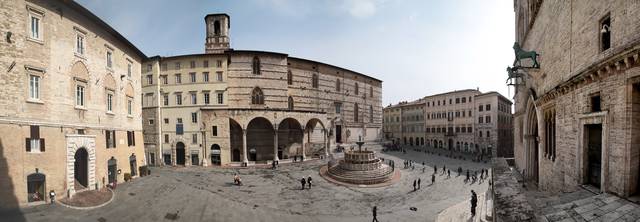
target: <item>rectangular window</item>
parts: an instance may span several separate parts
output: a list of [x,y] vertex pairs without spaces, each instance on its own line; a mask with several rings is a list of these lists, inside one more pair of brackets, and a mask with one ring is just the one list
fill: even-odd
[[150,125],[154,125],[155,123],[154,119],[150,119],[148,120],[149,124]]
[[196,103],[197,105],[197,97],[196,93],[190,93],[191,100],[191,104],[195,105]]
[[128,62],[127,67],[127,75],[130,79],[132,75],[132,63],[130,62]]
[[176,94],[176,104],[178,105],[182,105],[182,98],[181,94]]
[[164,85],[168,84],[168,79],[166,75],[162,75],[161,77],[160,75],[160,78],[162,82]]
[[148,75],[146,76],[147,80],[147,84],[149,85],[152,85],[153,83],[153,75]]
[[107,110],[108,112],[112,112],[113,110],[113,93],[109,92],[108,94],[107,92]]
[[216,62],[217,66],[218,67],[222,67],[222,60],[217,60],[217,64]]
[[203,82],[209,82],[209,72],[203,72],[202,76],[203,74]]
[[151,72],[152,70],[152,66],[153,65],[149,64],[147,66],[147,72]]
[[196,66],[196,62],[194,61],[190,61],[190,68],[195,68]]
[[491,105],[489,104],[487,104],[485,109],[486,111],[490,111],[491,109]]
[[591,97],[591,112],[598,112],[602,111],[601,106],[601,96],[598,94]]
[[106,148],[115,148],[116,146],[116,141],[115,130],[105,130],[106,146]]
[[78,106],[83,107],[84,105],[84,86],[78,85],[76,87],[76,106]]
[[182,135],[184,134],[184,130],[183,125],[182,123],[178,123],[177,125],[176,123],[176,135]]
[[466,97],[463,97],[461,100],[462,103],[466,103]]
[[108,68],[112,68],[113,66],[113,60],[112,55],[113,57],[113,52],[109,50],[107,50],[106,57],[106,64]]
[[135,132],[133,131],[127,131],[127,143],[129,147],[134,146],[135,146]]
[[31,18],[31,38],[41,40],[40,35],[40,18],[36,17],[32,15]]
[[182,118],[177,118],[177,123],[182,124],[183,123]]
[[204,103],[207,104],[211,103],[210,102],[210,94],[208,93],[204,93],[203,95],[204,99]]
[[175,62],[175,69],[178,70],[181,68],[181,63],[179,62]]
[[479,104],[478,111],[483,111],[483,107],[484,106],[480,105]]
[[218,95],[217,96],[218,104],[223,104],[223,93],[221,92],[216,94]]
[[76,36],[76,53],[80,55],[84,55],[84,35],[77,33]]
[[168,118],[164,118],[164,122],[165,124],[169,124],[169,119]]
[[218,135],[218,131],[217,126],[212,126],[212,136],[217,136]]
[[192,143],[195,144],[197,143],[197,134],[193,133],[195,134],[192,134]]
[[208,68],[209,66],[209,61],[208,60],[204,60],[203,62],[203,66],[204,68]]
[[218,72],[217,71],[216,76],[218,82],[222,82],[223,80],[223,72]]
[[175,82],[176,84],[180,84],[181,82],[181,74],[175,74]]
[[193,73],[189,73],[190,77],[191,83],[195,83],[196,81],[196,73],[192,72]]
[[164,134],[164,143],[169,143],[169,134]]
[[30,75],[29,92],[30,99],[39,100],[40,90],[40,78],[42,77],[35,75]]
[[133,105],[133,100],[132,98],[128,98],[127,101],[127,112],[130,117],[132,115]]
[[340,114],[341,112],[341,108],[342,104],[340,103],[336,103],[338,102],[334,103],[335,107],[335,112],[336,114]]
[[460,102],[460,98],[456,98],[455,100],[456,104],[459,104]]
[[195,113],[191,113],[192,123],[197,123],[197,113],[193,112]]
[[491,123],[491,116],[487,116],[485,117],[486,123]]
[[478,117],[478,123],[483,123],[483,117]]
[[28,152],[44,152],[45,150],[45,142],[43,138],[40,138],[39,126],[35,126],[34,125],[30,126],[30,137],[25,139],[25,144],[27,153]]
[[168,106],[169,104],[169,96],[168,94],[164,94],[163,97],[163,102],[164,106]]

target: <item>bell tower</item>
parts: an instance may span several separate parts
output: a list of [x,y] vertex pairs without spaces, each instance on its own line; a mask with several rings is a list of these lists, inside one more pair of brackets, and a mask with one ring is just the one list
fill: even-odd
[[226,14],[222,13],[223,14],[209,14],[205,16],[206,30],[205,49],[205,53],[222,53],[226,50],[230,49],[230,40],[229,36],[230,22],[230,16]]

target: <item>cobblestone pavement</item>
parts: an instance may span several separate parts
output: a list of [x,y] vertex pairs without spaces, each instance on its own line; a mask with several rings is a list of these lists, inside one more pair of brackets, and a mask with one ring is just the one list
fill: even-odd
[[[329,183],[318,175],[319,167],[327,163],[321,160],[283,165],[277,170],[259,168],[237,169],[190,167],[175,167],[152,168],[152,175],[119,185],[113,202],[101,208],[83,211],[66,208],[60,205],[44,205],[27,208],[1,215],[2,221],[24,220],[29,221],[97,221],[101,222],[116,221],[311,221],[371,221],[371,207],[378,205],[378,220],[383,221],[435,221],[438,213],[469,198],[471,188],[482,193],[487,189],[487,183],[468,184],[463,182],[464,176],[457,177],[453,171],[449,180],[445,175],[437,174],[435,185],[430,185],[430,177],[433,173],[432,165],[436,164],[440,170],[444,164],[453,169],[461,166],[465,169],[477,169],[489,167],[485,164],[452,159],[411,151],[406,153],[394,152],[379,154],[386,159],[396,160],[396,167],[402,168],[402,159],[410,159],[417,162],[415,169],[401,169],[402,177],[400,182],[384,188],[350,188]],[[313,176],[313,188],[309,190],[300,190],[299,178]],[[232,184],[233,173],[239,173],[245,186],[236,186]],[[422,179],[422,189],[413,192],[413,180],[418,178]],[[426,164],[425,173],[422,172],[422,161]],[[409,209],[415,206],[416,212]]]
[[611,194],[600,194],[596,195],[585,190],[584,190],[562,195],[535,199],[536,205],[545,219],[552,222],[559,221],[566,222],[579,221],[640,221],[640,205],[631,202]]

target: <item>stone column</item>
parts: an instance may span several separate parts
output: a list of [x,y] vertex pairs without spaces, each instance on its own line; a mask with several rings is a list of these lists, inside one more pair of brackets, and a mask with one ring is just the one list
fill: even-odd
[[243,133],[243,163],[246,165],[248,165],[248,159],[247,154],[248,156],[247,147],[247,129],[242,129]]
[[329,143],[330,145],[328,134],[328,132],[325,128],[324,132],[324,136],[325,152],[325,157],[328,157],[329,153]]
[[275,127],[274,134],[274,156],[273,160],[275,161],[279,161],[278,154],[278,129],[279,128]]
[[308,134],[306,130],[307,129],[303,129],[303,135],[301,149],[302,147],[302,152],[301,156],[302,160],[300,161],[304,161],[305,157],[305,145]]

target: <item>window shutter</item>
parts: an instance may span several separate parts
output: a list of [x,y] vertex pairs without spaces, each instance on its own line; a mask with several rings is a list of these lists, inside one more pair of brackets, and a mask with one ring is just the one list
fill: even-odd
[[42,138],[40,140],[40,151],[43,152],[45,151],[45,140],[46,139]]
[[134,147],[135,145],[135,131],[130,132],[132,133],[132,143]]
[[126,131],[127,133],[127,146],[131,146],[131,138],[130,131]]
[[107,130],[105,130],[105,134],[106,148],[110,148],[110,132]]
[[111,139],[113,141],[112,145],[114,149],[115,148],[117,147],[116,132],[117,131],[113,130],[112,129],[111,134],[112,132]]
[[32,151],[31,150],[30,138],[25,138],[25,144],[27,153],[28,152]]

